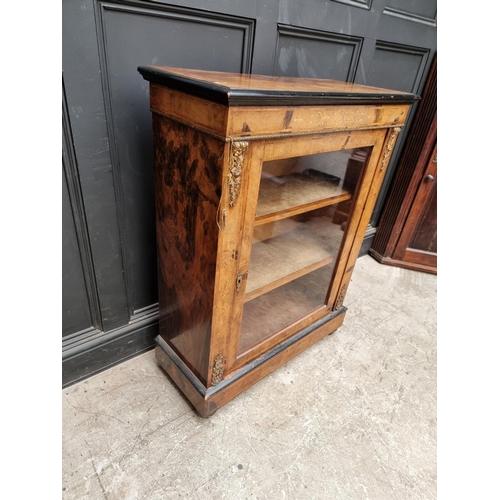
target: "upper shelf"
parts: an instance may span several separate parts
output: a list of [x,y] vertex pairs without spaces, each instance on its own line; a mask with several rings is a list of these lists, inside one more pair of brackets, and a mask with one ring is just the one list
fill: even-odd
[[319,105],[325,105],[342,103],[347,104],[351,103],[356,104],[386,101],[397,103],[411,103],[420,98],[416,95],[409,93],[326,79],[294,78],[290,77],[274,77],[262,75],[231,73],[153,66],[141,66],[137,69],[146,80],[160,85],[217,103],[232,106]]
[[261,180],[255,222],[255,226],[289,217],[316,209],[342,202],[350,199],[352,194],[331,181],[300,174],[289,174],[285,176],[264,178]]

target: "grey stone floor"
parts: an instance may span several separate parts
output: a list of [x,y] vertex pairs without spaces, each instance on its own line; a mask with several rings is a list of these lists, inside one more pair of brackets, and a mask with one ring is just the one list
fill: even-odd
[[208,420],[198,417],[157,364],[151,351],[63,390],[63,450],[62,477],[63,499],[119,500],[184,498],[189,499],[256,499],[423,500],[436,498],[436,276],[378,264],[369,256],[359,258],[345,302],[348,309],[344,325],[334,334],[322,340],[222,408]]

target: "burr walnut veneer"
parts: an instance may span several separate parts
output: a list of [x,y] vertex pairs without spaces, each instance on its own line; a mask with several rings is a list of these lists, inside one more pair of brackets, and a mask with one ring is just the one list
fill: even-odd
[[415,95],[327,80],[283,78],[146,66],[138,70],[150,84],[150,103],[152,111],[155,159],[155,191],[159,292],[160,330],[155,353],[159,363],[202,416],[206,417],[260,379],[342,325],[346,311],[343,302],[364,234],[393,148]]

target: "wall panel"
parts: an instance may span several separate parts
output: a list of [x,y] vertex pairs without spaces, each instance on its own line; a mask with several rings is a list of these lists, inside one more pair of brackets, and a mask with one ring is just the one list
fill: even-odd
[[147,313],[157,304],[156,275],[156,251],[153,188],[151,115],[149,109],[149,92],[147,83],[136,70],[139,65],[152,64],[236,72],[249,72],[253,37],[253,22],[216,14],[164,6],[146,6],[143,2],[122,4],[98,1],[97,19],[100,62],[111,156],[120,230],[123,244],[124,273],[131,319]]
[[[91,268],[83,273],[96,281],[97,317],[85,330],[78,329],[89,321],[69,324],[65,330],[66,342],[63,347],[63,383],[67,385],[151,347],[157,332],[157,288],[152,163],[152,138],[148,86],[136,70],[139,65],[154,64],[238,72],[250,72],[252,63],[255,20],[242,17],[152,2],[126,1],[75,0],[63,4],[63,74],[66,84],[69,105],[66,109],[68,128],[75,132],[69,142],[75,151],[76,174],[81,182],[82,204],[88,240]],[[62,308],[75,311],[86,307],[83,292],[74,287],[74,293],[68,296]],[[79,273],[74,254],[66,244],[64,257],[75,276]],[[71,228],[66,220],[66,234],[71,235]]]
[[427,24],[434,26],[436,25],[437,13],[437,0],[388,0],[383,12],[385,14],[390,15],[415,22]]
[[62,188],[63,186],[62,199],[63,230],[62,239],[62,332],[63,339],[68,336],[88,329],[92,327],[92,321],[90,307],[85,282],[85,276],[73,217],[69,195],[68,186],[65,173],[63,168]]
[[[435,0],[275,0],[205,0],[69,0],[63,2],[62,12],[64,101],[63,106],[63,190],[64,241],[63,254],[65,299],[63,305],[63,384],[68,385],[152,347],[157,330],[157,294],[151,118],[149,107],[148,85],[137,72],[137,66],[151,64],[225,71],[327,78],[420,92],[436,48],[436,27]],[[372,217],[369,233],[373,235],[405,134],[405,129],[399,139]],[[368,252],[370,241],[368,233],[362,252]]]
[[369,67],[366,73],[366,84],[408,92],[418,92],[428,57],[429,53],[428,49],[418,47],[404,46],[384,41],[377,41],[375,45],[375,50]]
[[361,49],[362,38],[330,33],[290,26],[278,25],[278,37],[273,74],[279,76],[286,76],[334,79],[349,82],[353,81]]

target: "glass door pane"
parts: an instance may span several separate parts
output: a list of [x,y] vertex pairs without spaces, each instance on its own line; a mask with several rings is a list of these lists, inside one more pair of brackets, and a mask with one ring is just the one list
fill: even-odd
[[334,266],[340,250],[356,188],[367,161],[371,148],[358,148],[302,157],[290,158],[263,163],[247,281],[239,346],[240,353],[268,338],[325,304]]

